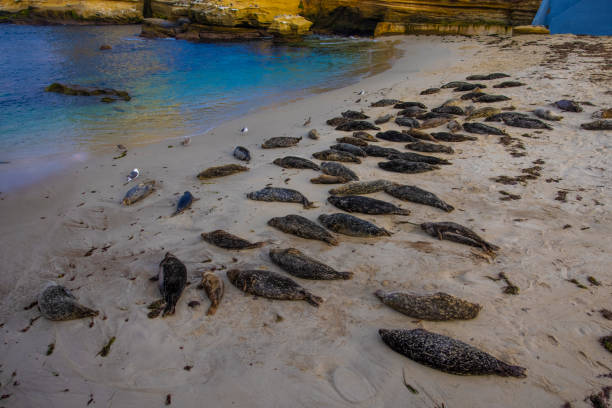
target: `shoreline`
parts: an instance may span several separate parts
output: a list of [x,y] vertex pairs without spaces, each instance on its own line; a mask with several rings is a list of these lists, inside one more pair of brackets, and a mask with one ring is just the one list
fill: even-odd
[[[598,342],[612,327],[597,311],[609,306],[609,261],[612,194],[605,187],[612,178],[608,132],[583,132],[579,126],[597,109],[612,105],[605,81],[597,78],[599,59],[571,53],[562,62],[545,53],[568,42],[601,41],[571,36],[517,38],[405,37],[401,47],[417,44],[419,52],[406,53],[390,69],[353,85],[259,111],[223,124],[184,147],[167,148],[164,142],[131,149],[125,158],[114,162],[109,155],[103,155],[21,193],[0,196],[0,208],[7,221],[2,224],[4,272],[0,277],[0,328],[5,336],[0,381],[7,403],[17,407],[56,403],[68,407],[84,405],[91,398],[99,404],[161,406],[169,393],[174,406],[195,407],[214,398],[220,406],[389,406],[517,406],[587,406],[583,399],[609,384],[609,354]],[[340,245],[333,247],[284,234],[266,225],[271,217],[296,213],[315,221],[319,214],[340,211],[325,201],[332,186],[310,184],[313,170],[284,170],[270,163],[277,157],[292,155],[307,157],[350,134],[333,130],[324,121],[348,109],[363,110],[372,117],[396,111],[390,108],[370,108],[369,104],[384,97],[421,101],[431,108],[458,94],[446,89],[435,95],[419,96],[421,90],[487,72],[506,72],[527,86],[500,90],[523,113],[567,96],[594,103],[582,113],[563,113],[564,119],[549,132],[504,127],[515,141],[505,146],[498,136],[478,135],[477,141],[452,144],[454,155],[438,155],[454,163],[434,172],[406,175],[380,171],[375,158],[366,158],[361,165],[349,164],[364,181],[382,178],[431,190],[457,208],[450,214],[431,207],[396,200],[380,192],[372,196],[412,210],[409,217],[357,215],[391,231],[392,237],[365,239],[339,235]],[[527,379],[447,375],[418,364],[388,349],[377,336],[378,328],[419,327],[465,341],[509,363],[527,367]],[[325,300],[318,309],[301,302],[279,302],[245,296],[226,280],[225,271],[232,268],[280,270],[268,260],[268,249],[278,246],[294,247],[340,270],[353,271],[353,279],[345,281],[297,281]],[[448,322],[417,321],[385,307],[372,293],[378,289],[431,293],[443,291],[484,306],[475,320]],[[25,310],[48,279],[69,287],[81,302],[102,311],[96,319],[55,323],[40,319],[24,332],[36,309]],[[184,291],[174,316],[163,319],[146,319],[146,305],[159,297],[156,284],[149,282],[166,250],[174,253],[186,264],[191,285]],[[503,249],[495,260],[485,258],[466,246],[434,239],[402,222],[453,221],[468,226]],[[320,207],[308,210],[298,205],[249,201],[244,195],[269,184],[298,190]],[[204,183],[194,177],[203,168],[236,162],[231,151],[238,144],[251,150],[250,171]],[[237,252],[223,250],[204,243],[198,234],[219,228],[253,241],[274,242],[261,249]],[[128,187],[124,177],[134,166],[141,169],[140,181],[156,179],[159,191],[137,204],[126,208],[118,204]],[[197,287],[201,271],[213,270],[226,282],[225,296],[215,317],[205,317],[208,299]],[[490,179],[502,175],[515,176],[536,163],[542,167],[541,176],[523,185],[502,185]],[[261,150],[260,143],[273,136],[304,136],[296,148]],[[187,189],[200,199],[189,212],[170,218],[179,195]],[[503,271],[521,289],[518,296],[503,294],[503,283],[491,280]],[[117,338],[108,357],[95,356],[113,335]],[[519,140],[527,156],[512,156],[510,150]],[[449,49],[447,54],[431,57],[432,44]],[[519,200],[501,201],[501,190],[522,196]],[[408,62],[430,57],[429,64],[418,70]],[[304,137],[310,128],[320,131],[320,141]],[[603,283],[599,288],[585,283],[589,274]],[[378,145],[401,149],[403,144],[381,141]],[[559,191],[566,191],[565,202],[555,199]],[[247,137],[238,132],[244,124],[250,128]],[[194,309],[186,306],[192,299],[202,303]],[[56,347],[52,355],[44,355],[51,342]],[[569,278],[590,286],[577,288]],[[389,122],[382,130],[400,128]],[[301,126],[309,116],[313,120],[308,127]],[[612,48],[612,38],[603,43]]]

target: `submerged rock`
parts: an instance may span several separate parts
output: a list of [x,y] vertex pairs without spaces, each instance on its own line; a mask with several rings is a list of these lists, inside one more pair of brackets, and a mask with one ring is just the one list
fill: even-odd
[[57,83],[53,83],[44,89],[48,92],[60,93],[65,95],[82,96],[94,96],[105,95],[104,102],[108,102],[120,99],[126,101],[130,101],[131,99],[130,95],[125,91],[116,90],[111,88],[102,88],[88,87],[77,85],[73,85]]

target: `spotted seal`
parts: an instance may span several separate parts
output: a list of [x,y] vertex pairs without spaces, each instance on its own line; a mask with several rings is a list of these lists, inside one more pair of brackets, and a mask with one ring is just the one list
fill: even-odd
[[378,142],[378,140],[373,136],[367,132],[363,131],[357,131],[352,134],[352,138],[360,139],[366,142]]
[[428,143],[424,142],[416,142],[412,143],[405,144],[405,148],[411,150],[430,153],[437,153],[454,154],[452,147],[439,144]]
[[464,130],[470,133],[481,134],[500,135],[502,136],[507,134],[505,132],[495,127],[476,122],[467,122],[463,124]]
[[421,162],[414,162],[398,159],[395,159],[384,162],[379,162],[378,165],[381,169],[394,172],[412,174],[425,172],[439,169],[439,166]]
[[283,232],[295,235],[302,238],[322,241],[330,245],[338,245],[337,239],[323,228],[304,217],[297,215],[291,214],[286,216],[271,218],[267,224]]
[[341,177],[348,181],[358,181],[359,177],[351,170],[345,166],[339,163],[335,162],[323,162],[321,165],[321,171],[325,174],[331,176]]
[[440,88],[435,88],[429,88],[424,90],[420,92],[420,95],[427,95],[436,94],[440,92]]
[[407,117],[398,117],[395,119],[395,123],[400,126],[407,127],[416,128],[420,127],[420,123],[415,118]]
[[364,196],[352,195],[347,195],[345,196],[332,196],[328,197],[328,202],[344,211],[361,213],[373,215],[389,214],[402,215],[409,215],[411,211],[395,206],[394,204]]
[[378,117],[374,120],[374,123],[377,125],[386,123],[390,121],[393,117],[393,115],[391,114],[386,114]]
[[487,118],[494,115],[502,113],[500,109],[492,107],[485,107],[474,110],[466,119],[466,121],[470,121],[479,118]]
[[536,109],[532,112],[538,117],[542,119],[553,121],[559,121],[563,119],[563,116],[557,115],[556,115],[551,111],[547,109],[541,108]]
[[470,80],[491,80],[505,78],[510,77],[510,75],[503,73],[493,73],[489,74],[478,74],[469,76],[465,79]]
[[531,118],[513,117],[506,117],[502,119],[505,124],[509,126],[522,128],[535,129],[547,129],[551,131],[552,127],[544,122],[538,119]]
[[77,302],[76,298],[68,289],[53,282],[49,282],[38,296],[38,307],[42,315],[47,319],[54,321],[63,321],[96,316],[100,313],[99,312],[84,306]]
[[187,271],[185,265],[177,258],[169,252],[167,252],[164,258],[160,263],[160,267],[158,277],[158,286],[163,299],[165,303],[165,306],[162,312],[162,317],[165,316],[174,314],[176,305],[187,283]]
[[292,156],[287,156],[282,158],[278,158],[273,161],[273,163],[279,166],[284,168],[297,169],[310,169],[319,171],[320,167],[316,164],[308,159]]
[[412,106],[410,107],[402,110],[397,113],[397,116],[411,117],[415,117],[420,114],[427,112],[428,111],[417,106]]
[[474,141],[479,139],[476,137],[461,134],[445,132],[436,132],[431,134],[433,138],[439,141],[450,142],[455,142]]
[[379,146],[373,145],[369,145],[363,148],[363,149],[365,153],[369,156],[376,157],[387,157],[393,154],[397,154],[401,153],[399,150],[391,148],[387,148]]
[[503,95],[496,95],[486,94],[484,95],[483,95],[473,99],[474,102],[479,103],[491,103],[504,101],[511,100],[511,98]]
[[313,153],[312,156],[317,159],[322,160],[332,161],[345,162],[361,163],[360,159],[349,152],[331,149]]
[[391,236],[390,232],[372,223],[349,214],[341,213],[337,213],[335,214],[321,214],[318,219],[325,227],[334,232],[350,236],[359,237],[368,237]]
[[326,121],[326,123],[327,125],[335,127],[346,123],[350,122],[350,119],[342,117],[335,117]]
[[417,107],[421,109],[427,109],[426,105],[420,102],[410,101],[406,102],[401,102],[394,105],[394,109],[407,109],[413,107]]
[[233,151],[233,156],[239,160],[248,162],[251,160],[251,156],[250,151],[246,148],[242,146],[237,146]]
[[527,84],[517,81],[504,81],[504,82],[494,85],[493,84],[493,88],[503,88],[518,87],[526,85]]
[[588,123],[584,123],[580,125],[581,128],[587,130],[612,130],[612,120],[596,120]]
[[[364,147],[368,145],[368,143],[363,139],[359,137],[356,137],[347,136],[343,137],[335,138],[338,143],[350,144],[359,147]],[[357,133],[367,133],[365,132],[354,132]]]
[[338,184],[347,183],[349,180],[343,177],[337,176],[333,176],[324,174],[314,178],[310,179],[310,182],[314,184]]
[[177,203],[177,206],[173,215],[174,216],[180,214],[191,207],[191,206],[196,199],[193,196],[189,191],[185,191],[184,193],[179,199]]
[[234,269],[227,272],[227,276],[230,282],[241,291],[251,294],[271,299],[282,300],[303,300],[316,307],[323,302],[323,299],[314,295],[291,279],[274,272],[261,270],[240,270]]
[[434,194],[415,186],[393,184],[386,187],[384,191],[388,194],[400,200],[413,202],[430,206],[440,209],[447,212],[452,212],[455,208],[440,199]]
[[369,122],[360,120],[349,120],[351,121],[341,124],[334,129],[341,131],[348,131],[373,130],[379,130],[380,128]]
[[474,319],[482,308],[479,304],[469,302],[464,300],[442,292],[423,296],[396,291],[392,292],[387,292],[379,290],[374,293],[384,304],[399,312],[411,317],[419,319],[435,321],[460,320],[465,320]]
[[379,179],[380,180],[367,181],[363,181],[353,182],[340,187],[329,190],[329,193],[333,195],[344,195],[367,194],[382,191],[387,187],[394,184],[390,181]]
[[385,344],[395,351],[419,363],[448,373],[460,375],[485,375],[492,374],[507,377],[515,377],[522,378],[526,377],[526,368],[510,365],[496,358],[491,355],[461,341],[422,329],[380,329],[379,334]]
[[494,252],[500,249],[499,247],[484,240],[480,236],[470,229],[454,222],[427,222],[421,224],[421,229],[428,233],[430,235],[441,240],[445,239],[466,245],[468,245],[480,248],[488,252]]
[[394,130],[388,130],[388,131],[376,133],[376,138],[380,139],[393,142],[417,142],[420,140],[409,134]]
[[302,137],[273,137],[266,140],[261,146],[263,149],[280,148],[292,147],[298,144],[302,139]]
[[216,246],[226,249],[233,250],[237,250],[258,248],[266,244],[263,242],[259,242],[251,243],[251,242],[222,230],[216,230],[211,232],[205,233],[201,233],[201,237],[207,242]]
[[198,179],[203,180],[214,178],[227,176],[246,171],[250,170],[248,167],[236,164],[228,164],[226,165],[211,167],[200,172],[197,176]]
[[257,201],[274,202],[296,203],[300,203],[307,209],[316,207],[315,205],[307,199],[304,195],[297,191],[292,189],[270,187],[266,187],[260,190],[248,193],[247,194],[247,198]]
[[218,276],[211,272],[207,272],[202,274],[202,280],[198,288],[204,289],[207,295],[211,302],[206,314],[209,315],[213,315],[215,314],[222,299],[224,294],[224,284],[222,280]]
[[431,164],[436,165],[448,165],[453,164],[445,159],[440,158],[433,156],[423,155],[418,153],[410,152],[398,152],[396,153],[392,153],[386,157],[390,160],[402,160],[412,162],[419,162]]
[[346,152],[351,154],[356,157],[365,157],[368,155],[361,148],[352,144],[344,143],[340,143],[330,146],[330,149],[335,150]]
[[394,105],[402,102],[396,99],[382,99],[372,103],[370,106],[373,107],[384,107]]
[[154,179],[149,181],[146,181],[135,186],[128,190],[122,200],[122,204],[128,206],[142,200],[147,197],[155,191],[155,183]]
[[341,116],[350,119],[359,120],[363,119],[367,119],[370,117],[362,112],[360,112],[351,110],[347,110],[347,111],[341,113]]
[[300,251],[294,248],[282,249],[278,248],[270,250],[269,255],[273,262],[287,272],[296,277],[304,279],[321,280],[337,280],[339,279],[346,280],[353,278],[353,272],[339,272],[329,266],[306,255]]
[[437,117],[433,117],[429,119],[427,119],[422,122],[421,121],[420,129],[425,129],[434,128],[445,124],[451,121],[452,119],[453,121],[452,116],[441,116]]

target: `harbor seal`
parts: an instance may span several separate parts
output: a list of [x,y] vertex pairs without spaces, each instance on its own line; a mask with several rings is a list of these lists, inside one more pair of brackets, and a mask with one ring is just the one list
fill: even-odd
[[[372,135],[367,132],[363,131],[357,131],[352,134],[353,139],[354,138],[359,139],[366,142],[378,142],[378,140]],[[359,145],[357,145],[361,147],[363,146]],[[338,138],[337,141],[339,141]],[[354,144],[356,143],[351,143]]]
[[353,182],[340,187],[329,190],[329,193],[333,195],[346,195],[367,194],[382,191],[389,186],[394,184],[391,182],[386,180],[378,179],[380,180],[367,181],[363,181]]
[[316,140],[320,139],[320,136],[317,130],[316,129],[312,129],[308,132],[307,136],[311,139]]
[[360,120],[349,120],[351,121],[341,124],[334,129],[341,131],[349,131],[354,132],[352,131],[369,130],[380,130],[380,128],[369,122]]
[[612,130],[612,120],[597,120],[588,123],[584,123],[580,125],[581,128],[587,130]]
[[347,181],[358,181],[359,179],[355,172],[354,172],[345,166],[339,163],[335,162],[323,162],[321,165],[321,171],[325,174],[331,176],[341,177]]
[[291,279],[274,272],[259,270],[241,270],[234,269],[227,272],[227,276],[230,282],[241,291],[251,294],[271,299],[282,300],[303,300],[316,307],[323,302],[323,299],[314,295]]
[[518,118],[529,118],[529,115],[524,113],[518,112],[499,112],[501,113],[494,114],[487,117],[486,117],[485,121],[488,122],[501,122],[505,119]]
[[552,127],[544,122],[538,119],[531,118],[527,118],[514,116],[515,117],[505,117],[502,119],[505,124],[509,126],[522,128],[535,129],[543,129],[552,130]]
[[418,128],[420,127],[420,123],[415,118],[409,117],[398,117],[394,120],[397,125],[405,127]]
[[426,105],[420,102],[410,101],[406,102],[400,102],[394,105],[394,109],[407,109],[413,107],[417,107],[421,109],[427,109]]
[[379,290],[374,293],[384,304],[401,313],[414,318],[433,321],[464,320],[474,319],[482,308],[479,304],[472,303],[458,298],[442,292],[423,296],[396,291],[392,292],[387,292]]
[[505,78],[510,77],[510,75],[503,73],[493,73],[489,74],[480,74],[472,75],[467,77],[466,80],[491,80]]
[[383,124],[389,122],[393,117],[393,115],[391,114],[384,114],[386,115],[382,115],[376,118],[374,122],[376,125]]
[[466,119],[466,121],[470,121],[479,118],[488,118],[488,117],[502,113],[500,109],[492,107],[485,107],[474,110]]
[[538,117],[542,119],[553,121],[559,121],[563,119],[563,116],[557,115],[556,115],[551,111],[547,109],[541,108],[536,109],[532,112]]
[[431,134],[433,138],[439,141],[450,142],[455,142],[474,141],[479,139],[477,137],[469,136],[461,134],[445,132],[436,132]]
[[443,145],[424,142],[415,142],[411,143],[405,144],[405,148],[411,150],[430,153],[437,153],[454,154],[452,147]]
[[313,157],[319,160],[335,161],[342,162],[346,162],[361,163],[360,159],[352,154],[345,151],[331,149],[322,151],[311,154]]
[[492,253],[493,253],[501,248],[484,240],[480,236],[470,229],[454,222],[427,222],[420,225],[422,229],[430,235],[441,240],[445,239],[466,245],[477,247]]
[[569,100],[560,100],[556,102],[553,105],[560,109],[564,111],[573,112],[582,112],[583,108],[577,102]]
[[494,85],[493,84],[493,88],[503,88],[518,87],[526,85],[527,84],[517,81],[504,81],[504,82]]
[[[347,136],[343,137],[335,138],[338,143],[350,144],[359,147],[364,147],[368,145],[368,144],[363,138],[352,136]],[[354,132],[357,133],[363,133],[368,134],[365,132]]]
[[269,255],[273,262],[287,272],[296,277],[304,279],[321,280],[347,280],[353,277],[353,272],[339,272],[329,266],[310,257],[305,255],[300,251],[294,248],[282,249],[278,248],[270,250]]
[[322,241],[333,246],[338,245],[337,239],[323,228],[304,217],[297,215],[291,214],[286,216],[271,218],[267,224],[283,232],[295,235],[302,238]]
[[463,124],[464,130],[470,133],[481,134],[498,135],[503,136],[507,134],[505,132],[497,128],[477,122],[467,122]]
[[128,190],[122,200],[122,204],[128,206],[142,200],[147,197],[155,191],[155,183],[154,179],[149,181],[146,181],[135,186]]
[[370,117],[362,112],[360,112],[352,110],[348,110],[346,111],[341,113],[341,116],[350,119],[359,120],[363,119],[367,119]]
[[339,213],[333,214],[321,214],[318,219],[325,227],[334,232],[350,236],[359,237],[368,237],[391,236],[390,232],[372,223],[349,214]]
[[410,107],[402,110],[397,113],[397,116],[411,117],[415,117],[420,114],[427,112],[428,111],[417,106],[412,106]]
[[302,137],[273,137],[266,140],[261,146],[263,149],[280,148],[292,147],[298,144],[302,139]]
[[169,252],[167,252],[164,258],[160,263],[160,267],[158,277],[158,286],[163,299],[165,303],[165,306],[162,312],[162,317],[174,314],[176,305],[187,283],[187,271],[185,265],[177,258]]
[[201,233],[201,237],[207,242],[216,246],[226,249],[233,250],[237,250],[258,248],[266,244],[263,242],[259,242],[251,243],[251,242],[239,237],[222,230],[217,230],[207,233]]
[[332,176],[323,174],[315,178],[310,179],[310,182],[314,184],[338,184],[347,183],[349,180],[343,177],[337,176]]
[[413,202],[430,206],[440,209],[447,212],[452,212],[455,208],[445,202],[432,193],[414,186],[393,184],[386,187],[384,191],[388,194],[400,200]]
[[396,99],[382,99],[372,103],[370,106],[373,107],[384,107],[399,104],[397,103],[401,103],[402,102]]
[[526,369],[522,367],[510,365],[496,358],[489,354],[458,340],[422,329],[380,329],[379,334],[385,344],[395,351],[419,363],[451,374],[464,375],[485,375],[492,374],[507,377],[524,378]]
[[203,180],[214,178],[227,176],[235,174],[240,172],[249,171],[249,168],[241,165],[235,164],[228,164],[226,165],[211,167],[200,172],[197,176],[198,179]]
[[393,142],[417,142],[421,140],[406,133],[401,132],[396,130],[388,130],[388,131],[376,133],[376,138],[380,139]]
[[297,191],[292,189],[270,187],[266,187],[258,191],[248,193],[247,198],[257,201],[274,202],[296,203],[300,203],[307,209],[313,208],[316,206],[307,199],[304,195]]
[[427,119],[422,122],[421,121],[420,129],[426,129],[438,127],[447,123],[453,120],[453,115],[448,115],[450,116],[442,116],[434,117]]
[[224,294],[224,284],[221,278],[211,272],[207,272],[202,274],[202,280],[198,288],[204,289],[211,303],[207,311],[206,315],[213,315],[215,314],[222,299]]
[[420,95],[427,95],[436,94],[440,92],[440,88],[435,88],[429,88],[424,90],[420,92]]
[[191,207],[191,206],[195,200],[193,196],[189,191],[185,191],[183,195],[179,198],[176,209],[173,215],[173,216],[176,215],[180,214]]
[[49,282],[38,296],[38,307],[42,315],[47,319],[54,321],[63,321],[96,316],[100,313],[99,312],[84,306],[77,302],[76,298],[68,289],[53,282]]
[[363,149],[365,153],[369,156],[376,157],[387,157],[393,154],[397,154],[401,153],[399,150],[391,148],[387,148],[379,146],[373,145],[369,145],[363,148]]
[[288,156],[281,158],[277,158],[272,163],[284,168],[295,169],[310,169],[318,171],[321,170],[319,166],[313,162],[307,159],[302,158],[293,156]]
[[342,117],[335,117],[326,121],[326,123],[327,125],[335,127],[346,123],[350,122],[350,119]]
[[512,99],[508,97],[503,95],[494,95],[487,94],[480,96],[473,99],[473,102],[480,103],[491,103],[505,101],[510,100]]
[[487,86],[483,84],[466,83],[459,86],[455,87],[454,87],[453,91],[456,92],[462,92],[471,91],[477,89],[483,89],[487,87]]
[[420,173],[439,169],[439,166],[421,162],[414,162],[398,159],[394,159],[384,162],[379,162],[378,165],[381,169],[393,172],[412,174]]
[[386,157],[390,160],[402,160],[412,162],[419,162],[437,165],[448,165],[453,164],[447,160],[432,156],[424,155],[418,153],[410,152],[398,152],[396,153],[392,153]]
[[250,151],[246,148],[242,146],[237,146],[233,151],[233,156],[239,160],[248,162],[251,160],[251,156]]
[[346,152],[351,154],[356,157],[365,157],[368,155],[361,148],[352,144],[344,143],[340,143],[330,146],[330,149],[335,150]]
[[328,197],[328,202],[340,209],[349,212],[354,212],[373,215],[389,214],[402,215],[409,215],[411,211],[395,206],[394,204],[364,196],[352,195],[345,196],[332,196]]

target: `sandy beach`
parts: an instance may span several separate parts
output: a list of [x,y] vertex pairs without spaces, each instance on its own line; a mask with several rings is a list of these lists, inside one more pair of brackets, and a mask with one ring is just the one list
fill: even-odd
[[[601,316],[600,309],[611,309],[612,164],[611,131],[587,131],[580,128],[596,110],[612,107],[611,38],[561,35],[507,37],[400,37],[397,47],[408,51],[389,70],[354,85],[260,111],[218,127],[182,147],[179,139],[129,149],[125,157],[114,161],[117,151],[102,152],[29,188],[0,195],[1,230],[0,319],[0,407],[109,407],[156,406],[199,407],[562,407],[591,407],[588,397],[611,385],[612,359],[598,338],[612,334],[612,322]],[[356,214],[394,233],[391,237],[357,238],[338,234],[338,247],[289,235],[267,226],[269,218],[296,213],[314,221],[320,214],[342,212],[326,201],[332,185],[311,184],[309,180],[321,174],[312,170],[288,170],[272,164],[275,158],[291,155],[307,158],[351,133],[338,131],[324,122],[346,110],[362,110],[372,118],[397,111],[390,107],[371,108],[370,104],[383,98],[422,102],[431,109],[460,94],[446,88],[433,95],[418,95],[422,90],[490,72],[505,72],[526,86],[491,90],[513,99],[491,106],[514,106],[519,113],[545,106],[565,117],[550,130],[523,129],[492,122],[515,139],[477,134],[478,140],[451,144],[455,154],[434,154],[453,163],[420,175],[391,173],[377,167],[382,158],[367,157],[361,164],[346,164],[364,180],[384,179],[429,190],[456,208],[452,213],[396,199],[382,192],[368,195],[410,209],[410,216]],[[425,367],[389,349],[378,336],[379,328],[419,328],[457,338],[509,363],[527,368],[527,378],[451,375]],[[355,272],[351,281],[296,281],[325,300],[318,309],[303,302],[275,301],[246,295],[227,281],[227,269],[266,269],[287,275],[269,260],[268,250],[277,247],[294,247],[342,271]],[[408,291],[420,294],[445,292],[483,306],[474,320],[442,322],[419,321],[388,308],[373,293],[379,289]],[[149,319],[146,305],[159,298],[158,285],[150,280],[167,250],[186,263],[189,282],[172,317]],[[96,318],[53,323],[40,317],[36,307],[28,308],[48,280],[68,287],[82,303],[101,311]],[[403,222],[453,221],[466,226],[502,248],[494,259],[469,246],[432,238],[416,226]],[[319,207],[305,210],[301,205],[250,201],[245,194],[269,185],[297,189]],[[250,171],[201,183],[195,176],[204,168],[238,162],[231,153],[238,144],[251,150]],[[269,241],[263,248],[235,252],[204,243],[199,234],[220,228],[252,241]],[[124,177],[135,167],[141,170],[139,181],[154,179],[159,187],[153,195],[129,207],[119,204],[129,187]],[[197,287],[202,272],[211,270],[225,281],[225,296],[215,316],[206,316],[209,300]],[[260,143],[274,136],[303,136],[297,147],[263,150]],[[187,189],[199,198],[188,212],[171,218],[179,196]],[[538,178],[508,186],[492,180],[499,176],[517,177],[537,165]],[[563,98],[582,102],[584,113],[562,112],[549,104]],[[492,280],[503,271],[520,290],[518,295],[503,294],[504,282]],[[112,336],[117,338],[106,357],[96,355]],[[380,141],[376,144],[403,150],[404,143]],[[305,137],[313,127],[322,135],[318,141]],[[402,129],[392,121],[381,125],[382,130]],[[500,190],[521,197],[509,201]],[[408,61],[423,60],[418,71]],[[427,131],[447,131],[446,125]],[[588,282],[591,275],[601,286]]]

